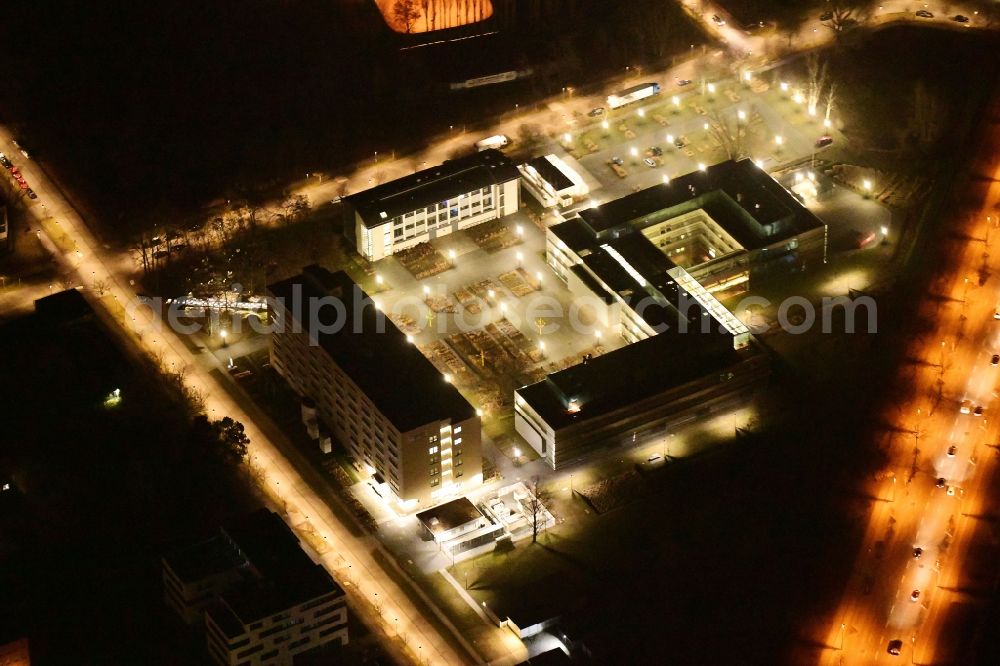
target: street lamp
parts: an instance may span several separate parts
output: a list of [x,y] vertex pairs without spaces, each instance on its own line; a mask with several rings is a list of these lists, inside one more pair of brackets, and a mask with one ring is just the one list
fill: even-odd
[[523,253],[519,251],[516,253],[516,257],[518,264],[520,268],[522,266],[523,258]]
[[674,95],[671,99],[672,103],[675,107],[680,107],[680,101],[678,96]]
[[572,139],[572,138],[571,134],[567,132],[568,133],[564,133],[563,138],[564,142],[566,143],[570,143]]
[[541,271],[537,271],[539,272],[536,272],[536,279],[540,287],[543,281],[543,275]]
[[637,113],[640,118],[644,118],[645,116],[645,110],[643,109],[639,109]]
[[608,130],[609,128],[609,124],[607,120],[603,120],[605,121],[602,121],[601,125],[604,130]]
[[430,287],[426,285],[423,286],[423,291],[425,298],[429,297],[430,293]]
[[375,278],[376,284],[380,286],[383,284],[383,278],[380,274],[376,273]]
[[831,120],[829,118],[825,118],[823,122],[824,127],[828,129],[831,128],[832,124]]
[[630,154],[633,158],[638,156],[638,151],[636,147],[631,147],[630,150]]
[[449,257],[453,266],[455,265],[456,261],[456,253],[454,249],[450,250],[449,251]]
[[670,180],[669,176],[665,174],[664,174],[662,178],[663,184],[669,184]]
[[523,227],[519,224],[517,224],[515,230],[516,234],[519,238],[523,238],[524,232],[524,231]]
[[866,193],[870,193],[872,190],[872,182],[868,179],[864,179],[862,183],[862,187],[863,189]]
[[220,335],[222,342],[222,346],[225,347],[227,346],[227,340],[228,334],[227,330],[223,329],[220,331]]
[[782,146],[783,144],[783,137],[780,135],[776,135],[774,139],[775,144],[778,146]]
[[707,86],[707,90],[709,94],[714,94],[716,90],[716,86],[712,83],[708,83]]
[[674,137],[673,135],[668,133],[666,137],[667,142],[672,146],[674,143]]
[[745,111],[741,110],[738,110],[738,118],[741,122],[742,121],[746,119],[746,115]]
[[780,90],[783,92],[787,92],[789,89],[789,84],[786,82],[782,81],[781,83],[780,81]]
[[698,163],[698,169],[703,172],[706,171],[707,168],[705,164],[703,163]]

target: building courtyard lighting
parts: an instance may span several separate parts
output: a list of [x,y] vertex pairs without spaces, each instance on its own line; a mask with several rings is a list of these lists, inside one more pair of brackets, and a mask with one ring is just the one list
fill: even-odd
[[782,146],[783,144],[783,137],[780,135],[776,135],[774,139],[775,144],[778,146]]
[[868,179],[864,179],[862,184],[862,188],[867,192],[871,192],[873,186],[871,181]]

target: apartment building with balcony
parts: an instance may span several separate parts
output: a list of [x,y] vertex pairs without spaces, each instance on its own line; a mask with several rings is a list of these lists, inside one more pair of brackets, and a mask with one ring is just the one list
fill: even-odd
[[308,266],[301,274],[268,287],[270,310],[275,319],[270,348],[271,363],[297,393],[312,400],[319,419],[357,461],[364,464],[380,488],[391,492],[405,510],[428,507],[482,484],[481,419],[477,411],[344,272],[332,273],[318,266]]
[[228,666],[291,665],[295,655],[337,641],[343,646],[348,643],[346,594],[323,567],[315,563],[302,549],[298,540],[278,515],[263,508],[241,519],[225,525],[215,537],[180,550],[162,558],[166,602],[190,625],[204,620],[208,652],[213,662]]

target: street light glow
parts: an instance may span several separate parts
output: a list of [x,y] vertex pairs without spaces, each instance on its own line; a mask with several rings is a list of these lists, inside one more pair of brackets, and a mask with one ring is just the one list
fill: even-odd
[[636,157],[638,155],[638,151],[636,147],[631,147],[630,149],[630,153],[632,157]]
[[707,89],[710,94],[714,94],[716,90],[715,84],[711,83],[707,84]]
[[382,285],[383,283],[383,279],[381,275],[381,274],[376,273],[375,278],[377,286],[378,285]]
[[666,136],[666,141],[671,144],[675,143],[674,142],[674,137],[673,135],[668,133]]
[[829,128],[832,126],[832,121],[828,118],[824,119],[823,123],[824,127]]
[[749,82],[751,81],[752,77],[752,76],[751,72],[747,71],[748,72],[744,72],[743,77],[744,81]]
[[645,117],[645,109],[639,109],[638,112],[638,116],[641,118]]
[[781,83],[780,81],[780,88],[782,92],[787,92],[789,88],[789,84],[786,82],[782,81]]
[[746,115],[745,111],[741,110],[738,110],[738,117],[741,121],[746,119]]
[[603,129],[607,130],[608,128],[609,130],[609,124],[607,120],[603,120],[601,124]]
[[674,106],[678,107],[680,106],[680,102],[679,97],[675,95],[676,96],[672,96],[672,102]]
[[429,296],[430,292],[430,287],[426,285],[424,285],[423,288],[423,292],[425,296]]
[[703,172],[706,171],[707,167],[704,163],[698,163],[698,169]]
[[564,141],[568,143],[571,142],[572,138],[571,134],[567,132],[568,133],[564,133],[563,137]]
[[864,179],[862,185],[864,190],[867,191],[871,191],[872,187],[872,183],[869,179]]
[[781,146],[783,143],[783,137],[780,135],[776,135],[774,140],[776,145]]
[[664,174],[662,178],[663,183],[665,184],[669,184],[670,180],[669,176],[665,174]]

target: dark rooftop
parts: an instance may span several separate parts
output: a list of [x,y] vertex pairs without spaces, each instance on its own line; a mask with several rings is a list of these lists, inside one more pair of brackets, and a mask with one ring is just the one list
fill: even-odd
[[240,520],[222,528],[223,538],[229,540],[232,547],[249,561],[249,566],[244,568],[246,578],[222,594],[218,602],[209,607],[207,611],[228,637],[236,637],[245,632],[245,626],[294,606],[327,594],[343,594],[343,590],[320,565],[315,564],[301,548],[297,539],[277,514],[265,509],[261,509]]
[[519,175],[514,163],[497,150],[490,149],[445,162],[441,164],[349,196],[345,199],[358,213],[368,228],[373,228],[385,223],[388,219],[485,187],[517,179]]
[[222,536],[218,535],[212,538],[174,552],[163,558],[170,568],[182,582],[193,583],[206,578],[224,573],[245,564],[234,549]]
[[68,289],[36,300],[35,309],[39,319],[52,323],[64,323],[94,314],[93,310],[82,294],[77,289]]
[[[556,429],[619,409],[709,374],[724,370],[748,356],[752,351],[739,352],[733,348],[731,336],[719,332],[718,327],[713,325],[710,332],[664,333],[647,338],[553,374],[534,384],[517,391],[549,425]],[[568,410],[570,400],[575,400],[580,410],[572,414]]]
[[[343,272],[332,273],[318,266],[307,266],[302,274],[269,286],[268,292],[291,306],[290,316],[298,321],[306,331],[310,322],[318,321],[330,330],[339,315],[333,307],[323,307],[322,298],[332,296],[341,300],[345,307],[345,321],[335,331],[320,334],[319,343],[338,365],[359,387],[379,410],[401,433],[438,420],[464,420],[475,416],[475,410],[406,337],[383,313],[377,311],[368,296]],[[301,289],[300,296],[292,297],[296,285]]]
[[560,170],[548,160],[546,156],[540,156],[529,161],[527,164],[534,168],[542,178],[552,186],[557,192],[573,186],[573,182]]
[[448,531],[484,516],[479,510],[468,498],[462,497],[418,513],[415,517],[429,530],[435,534]]
[[[592,234],[602,242],[699,208],[703,210],[746,249],[751,250],[769,246],[824,224],[769,175],[749,159],[737,161],[728,161],[686,174],[665,184],[659,184],[594,208],[581,210],[579,215]],[[584,240],[578,228],[566,230],[569,239]],[[562,224],[552,229],[562,239],[562,231],[556,231]]]

